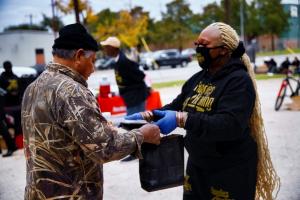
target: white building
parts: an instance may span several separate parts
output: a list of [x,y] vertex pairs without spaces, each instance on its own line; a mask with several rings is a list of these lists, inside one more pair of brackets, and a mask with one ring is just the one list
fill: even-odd
[[50,33],[45,31],[23,30],[16,30],[14,31],[7,31],[0,33],[0,66],[2,66],[2,63],[7,60],[11,61],[14,66],[32,66],[36,64],[42,64],[41,62],[48,63],[52,58],[52,46],[54,42],[54,35]]

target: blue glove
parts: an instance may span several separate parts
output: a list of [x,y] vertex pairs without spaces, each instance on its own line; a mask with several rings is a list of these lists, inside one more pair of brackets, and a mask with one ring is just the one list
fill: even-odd
[[126,120],[143,120],[144,119],[141,114],[140,112],[138,113],[136,113],[126,116],[125,117]]
[[153,113],[153,115],[160,119],[153,124],[156,124],[160,129],[162,134],[166,135],[173,131],[177,126],[176,115],[176,111],[165,110],[167,111],[154,110]]

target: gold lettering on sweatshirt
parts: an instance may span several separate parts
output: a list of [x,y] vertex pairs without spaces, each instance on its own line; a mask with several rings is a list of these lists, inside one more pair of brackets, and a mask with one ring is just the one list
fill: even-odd
[[216,87],[210,84],[204,84],[201,82],[194,88],[195,94],[192,96],[187,98],[184,102],[183,106],[183,110],[188,107],[191,108],[195,108],[197,112],[205,112],[210,111],[212,110],[212,106],[215,99],[215,98],[211,96]]
[[189,97],[187,98],[186,98],[183,104],[183,106],[182,110],[186,110],[184,109],[186,108],[188,103],[190,99],[190,97]]
[[219,190],[212,187],[211,188],[211,193],[213,196],[212,200],[234,200],[230,198],[229,192],[225,191],[221,189],[219,189]]
[[120,75],[118,71],[115,71],[115,78],[118,85],[122,85],[123,81],[123,79],[121,75]]

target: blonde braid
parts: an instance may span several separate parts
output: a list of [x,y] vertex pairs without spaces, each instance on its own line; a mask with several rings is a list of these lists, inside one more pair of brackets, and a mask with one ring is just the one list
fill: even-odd
[[[256,97],[255,105],[250,119],[250,123],[251,135],[257,144],[258,159],[257,174],[256,192],[255,199],[258,200],[262,199],[265,200],[273,200],[273,191],[275,194],[275,199],[277,196],[277,194],[280,188],[280,179],[277,174],[272,163],[268,146],[267,138],[265,132],[263,120],[261,112],[261,107],[256,85],[255,76],[250,60],[246,53],[242,56],[242,60],[247,69],[253,83],[255,89]],[[231,52],[237,48],[239,41],[238,35],[234,29],[230,26],[221,22],[217,22],[210,25],[211,26],[217,26],[220,31],[221,35],[221,39],[224,44]]]

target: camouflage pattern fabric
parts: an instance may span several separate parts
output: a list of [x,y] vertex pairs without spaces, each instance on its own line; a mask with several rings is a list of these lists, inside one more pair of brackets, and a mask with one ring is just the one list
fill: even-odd
[[67,67],[54,63],[50,63],[45,71],[26,89],[22,104],[22,125],[24,136],[24,150],[26,158],[27,176],[26,178],[27,182],[25,190],[25,200],[61,199],[84,200],[89,200],[102,199],[103,193],[103,175],[102,164],[106,162],[119,159],[133,152],[136,152],[136,156],[140,157],[140,147],[143,140],[143,136],[138,129],[125,133],[120,133],[108,123],[106,119],[102,116],[95,98],[91,92],[87,89],[87,84],[81,75]]

